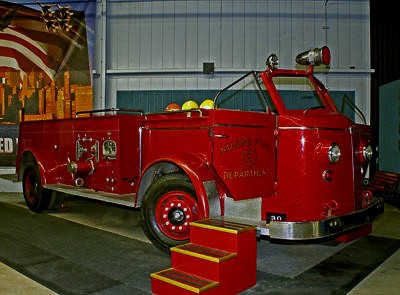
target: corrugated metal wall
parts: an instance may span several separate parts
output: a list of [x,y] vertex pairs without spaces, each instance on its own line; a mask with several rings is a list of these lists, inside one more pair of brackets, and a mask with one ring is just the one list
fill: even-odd
[[[332,90],[355,90],[357,103],[369,119],[370,83],[370,60],[369,1],[359,0],[219,0],[134,1],[102,0],[102,13],[99,5],[97,28],[97,50],[94,81],[96,98],[95,105],[109,107],[116,106],[116,93],[120,90],[218,89],[225,86],[243,72],[250,70],[262,70],[267,56],[273,52],[279,55],[281,68],[295,68],[294,58],[299,52],[326,44],[330,47],[332,56],[331,68],[328,74],[319,74],[320,78]],[[203,62],[215,62],[215,75],[202,74]]]

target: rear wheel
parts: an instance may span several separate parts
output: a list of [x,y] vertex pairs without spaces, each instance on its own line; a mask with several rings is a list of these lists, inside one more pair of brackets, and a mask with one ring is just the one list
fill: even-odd
[[66,194],[61,192],[53,191],[51,191],[49,204],[48,207],[49,210],[57,211],[58,210],[66,210],[64,209],[69,207],[65,206],[65,205],[64,201],[66,197]]
[[149,187],[145,194],[142,205],[141,224],[144,231],[147,236],[153,244],[164,252],[169,253],[169,249],[174,246],[188,242],[189,238],[189,223],[199,219],[203,216],[199,211],[199,207],[193,186],[189,179],[186,175],[173,173],[165,175],[161,177]]
[[23,193],[25,201],[29,209],[35,212],[39,212],[48,209],[49,204],[51,196],[51,192],[43,187],[41,182],[40,173],[37,164],[34,162],[30,162],[25,165],[25,169],[24,169],[22,182],[23,188]]

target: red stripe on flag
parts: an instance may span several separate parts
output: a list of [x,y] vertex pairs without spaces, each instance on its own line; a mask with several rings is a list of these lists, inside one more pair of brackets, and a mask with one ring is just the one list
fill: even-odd
[[[32,71],[42,71],[47,74],[49,75],[50,74],[49,70],[45,70],[34,63],[33,63],[31,59],[28,58],[23,54],[11,48],[1,47],[0,45],[1,56],[2,54],[2,58],[1,60],[7,61],[8,59],[8,63],[7,66],[11,66],[16,64],[11,62],[13,60],[17,61],[17,66],[18,64],[19,69],[25,72],[26,73],[28,73]],[[0,44],[1,46],[1,41]]]
[[[26,36],[27,37],[26,39],[22,39],[23,36],[19,37],[19,36],[13,34],[12,30],[4,30],[4,32],[0,32],[0,40],[6,40],[11,42],[9,44],[15,43],[21,45],[41,59],[47,66],[51,66],[48,62],[48,61],[51,57],[47,55],[47,53],[42,49],[38,43],[36,44],[32,44],[33,40]],[[6,42],[2,42],[1,45],[2,45]],[[11,48],[13,48],[12,45]]]

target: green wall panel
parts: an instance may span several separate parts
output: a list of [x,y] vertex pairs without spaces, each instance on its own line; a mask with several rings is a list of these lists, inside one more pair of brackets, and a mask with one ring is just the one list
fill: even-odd
[[379,92],[379,170],[389,171],[397,173],[400,173],[400,80],[398,80],[380,87]]

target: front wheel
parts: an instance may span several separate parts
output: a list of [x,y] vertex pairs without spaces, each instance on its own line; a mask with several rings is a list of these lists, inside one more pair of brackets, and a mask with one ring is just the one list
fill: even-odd
[[199,209],[195,191],[192,184],[186,175],[174,173],[165,175],[161,177],[149,187],[144,196],[141,211],[141,223],[143,230],[152,243],[164,252],[169,253],[171,247],[188,242],[189,238],[189,223],[196,220],[201,219],[202,215]]
[[37,164],[33,162],[29,162],[25,167],[23,174],[22,184],[23,186],[23,193],[25,201],[29,209],[35,212],[39,212],[48,209],[49,204],[51,195],[49,190],[43,188],[41,181],[40,174]]

